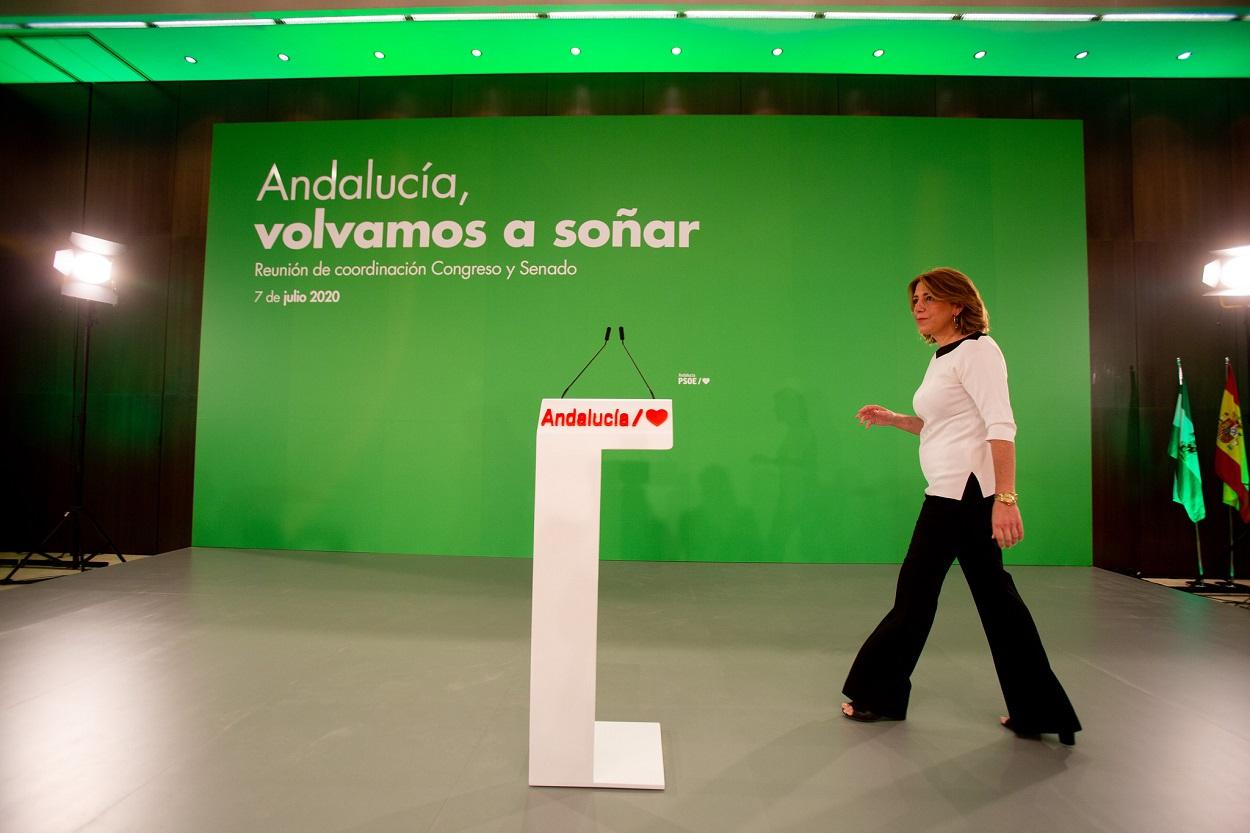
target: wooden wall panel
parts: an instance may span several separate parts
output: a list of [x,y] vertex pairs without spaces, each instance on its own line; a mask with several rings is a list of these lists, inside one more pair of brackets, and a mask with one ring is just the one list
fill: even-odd
[[839,113],[843,115],[936,116],[936,83],[934,78],[929,76],[899,76],[855,75],[840,77],[838,86],[839,102]]
[[451,115],[452,80],[450,76],[424,76],[420,77],[384,77],[359,79],[359,118],[366,119],[446,117]]
[[68,245],[67,232],[81,228],[87,144],[87,118],[91,91],[88,87],[68,85],[0,86],[0,111],[6,114],[7,129],[0,131],[0,157],[6,161],[4,199],[0,201],[0,381],[0,439],[5,445],[4,477],[0,477],[0,551],[35,546],[70,503],[72,402],[73,396],[75,304],[60,296],[58,276],[51,268],[51,252]]
[[1250,245],[1250,79],[1234,79],[1228,81],[1230,132],[1230,159],[1227,174],[1230,181],[1231,198],[1229,204],[1229,219],[1233,245]]
[[1033,78],[993,77],[957,77],[939,77],[935,79],[935,114],[940,117],[1005,118],[1030,118],[1034,116]]
[[452,77],[452,115],[462,117],[497,116],[538,116],[547,114],[547,77],[543,75],[522,74],[506,76],[490,76],[478,75],[458,76]]
[[359,78],[324,78],[320,79],[292,79],[267,81],[269,95],[267,120],[274,121],[335,120],[356,118],[359,111]]
[[167,325],[168,275],[172,225],[172,186],[174,179],[174,141],[177,119],[177,88],[134,84],[107,84],[94,87],[83,223],[89,233],[126,244],[127,250],[114,264],[120,299],[116,307],[96,305],[99,319],[92,341],[89,393],[87,504],[119,547],[136,553],[155,550],[159,497],[161,411]]
[[1169,79],[1151,79],[1132,82],[1133,107],[1132,148],[1134,179],[1132,185],[1135,238],[1142,242],[1193,241],[1209,248],[1228,239],[1231,231],[1228,210],[1233,195],[1229,174],[1231,143],[1226,82],[1216,80],[1203,82]]
[[1088,261],[1090,305],[1091,403],[1092,458],[1091,466],[1094,551],[1103,554],[1102,566],[1131,572],[1136,570],[1136,555],[1140,529],[1137,518],[1140,501],[1140,403],[1137,367],[1137,317],[1132,242],[1128,240],[1090,240]]
[[838,76],[809,74],[748,74],[741,77],[741,105],[743,113],[755,115],[836,115],[838,111]]
[[549,76],[547,96],[548,114],[561,116],[576,115],[636,115],[644,112],[644,76],[637,74],[560,74]]
[[644,75],[644,97],[643,112],[652,115],[737,114],[742,112],[741,87],[738,75],[714,73],[695,74],[691,73],[665,73]]

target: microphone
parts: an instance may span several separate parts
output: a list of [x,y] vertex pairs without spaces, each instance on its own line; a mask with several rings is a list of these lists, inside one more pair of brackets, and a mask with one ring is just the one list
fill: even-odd
[[561,395],[561,398],[564,398],[572,387],[590,365],[599,355],[609,342],[611,331],[610,324],[605,328],[605,335],[603,344],[582,369],[574,378],[564,390]]
[[625,343],[624,329],[623,326],[619,326],[618,329],[619,338],[622,345],[634,366],[640,377],[646,386],[652,399],[656,398],[654,392],[633,357]]

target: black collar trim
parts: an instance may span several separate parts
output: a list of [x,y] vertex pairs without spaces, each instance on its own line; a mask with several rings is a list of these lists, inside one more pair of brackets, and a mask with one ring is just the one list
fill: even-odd
[[984,334],[981,332],[975,332],[940,348],[936,351],[935,358],[939,358],[949,353],[966,341],[979,339]]

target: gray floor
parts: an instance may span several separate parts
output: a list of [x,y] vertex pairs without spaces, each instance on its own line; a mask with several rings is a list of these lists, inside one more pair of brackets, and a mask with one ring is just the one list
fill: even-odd
[[1250,827],[1250,613],[1124,577],[1079,567],[1013,569],[1086,728],[1074,749],[1013,738],[995,723],[1002,704],[984,639],[958,570],[948,580],[937,625],[914,679],[913,708],[906,723],[860,726],[837,716],[838,688],[855,649],[890,603],[895,567],[604,563],[601,595],[599,719],[662,721],[668,788],[664,793],[527,788],[528,560],[188,550],[6,592],[0,600],[0,830],[12,833],[79,831],[141,833],[381,833],[385,831],[744,831],[1167,831],[1232,831]]

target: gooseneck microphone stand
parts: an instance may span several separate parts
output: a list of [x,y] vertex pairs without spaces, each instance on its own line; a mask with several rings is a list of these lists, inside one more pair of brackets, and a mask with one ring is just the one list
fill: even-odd
[[[86,302],[86,319],[82,341],[81,364],[82,369],[78,392],[79,405],[75,419],[75,462],[72,503],[50,532],[45,536],[36,549],[26,553],[0,582],[14,584],[13,577],[24,565],[85,571],[88,567],[103,567],[105,563],[91,563],[92,559],[103,552],[114,553],[122,563],[125,558],[98,522],[85,507],[85,462],[88,391],[88,379],[91,333],[96,320],[95,303]],[[108,549],[85,553],[83,539],[84,524],[89,524]],[[47,553],[46,548],[62,530],[68,530],[70,537],[70,548],[58,556]],[[84,305],[83,301],[78,300],[78,312],[81,319]],[[42,556],[39,561],[31,562],[31,558],[36,555]]]
[[634,367],[646,387],[651,398],[655,398],[654,392],[646,378],[638,366],[625,342],[624,330],[623,326],[619,326],[618,331],[621,344]]
[[611,328],[610,325],[605,328],[604,342],[587,363],[578,373],[561,394],[561,398],[564,398],[568,392],[589,367],[598,357],[606,347],[610,340]]

